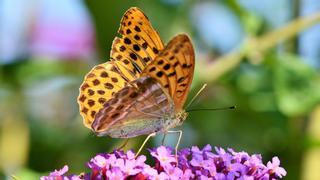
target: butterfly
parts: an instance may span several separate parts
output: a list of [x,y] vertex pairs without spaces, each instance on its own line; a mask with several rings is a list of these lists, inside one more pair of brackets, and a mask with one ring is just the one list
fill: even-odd
[[152,26],[147,16],[138,8],[133,7],[126,11],[121,20],[120,27],[118,31],[119,35],[114,39],[110,55],[111,57],[110,61],[98,65],[92,68],[90,72],[86,75],[79,91],[78,102],[84,125],[89,128],[99,136],[108,135],[114,138],[128,138],[160,132],[167,132],[172,128],[181,125],[186,118],[188,114],[183,107],[186,101],[188,93],[193,77],[195,61],[195,56],[192,43],[188,36],[184,34],[180,34],[176,36],[165,46],[156,30]]

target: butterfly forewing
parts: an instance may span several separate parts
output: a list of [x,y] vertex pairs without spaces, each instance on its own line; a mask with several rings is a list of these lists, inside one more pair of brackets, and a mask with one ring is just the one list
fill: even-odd
[[183,35],[178,35],[171,40],[165,48],[147,67],[143,72],[141,76],[147,75],[151,76],[159,82],[166,90],[170,95],[173,98],[176,110],[178,111],[182,109],[187,97],[188,92],[193,78],[195,58],[192,44],[190,40],[187,35],[181,34]]
[[116,37],[113,42],[111,53],[111,57],[115,60],[123,61],[129,69],[136,69],[141,72],[150,61],[154,59],[159,52],[164,48],[161,40],[157,32],[153,28],[147,17],[139,8],[133,7],[128,10],[124,15],[121,21],[120,27],[118,31],[121,37]]
[[171,99],[164,91],[161,87],[161,85],[152,78],[147,75],[136,80],[115,94],[109,101],[105,103],[103,108],[98,113],[92,125],[92,129],[99,135],[103,135],[107,134],[112,137],[125,138],[137,136],[162,130],[165,126],[164,122],[164,116],[172,116],[174,112],[174,105]]

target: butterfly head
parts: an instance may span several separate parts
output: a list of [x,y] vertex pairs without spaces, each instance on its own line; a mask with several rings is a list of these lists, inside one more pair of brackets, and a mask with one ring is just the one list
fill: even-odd
[[186,119],[188,115],[188,112],[184,111],[186,110],[181,110],[183,111],[180,111],[171,116],[164,117],[164,122],[165,122],[163,126],[164,126],[164,127],[163,131],[165,132],[171,129],[172,128],[174,128],[183,124],[183,123]]
[[189,113],[184,110],[181,111],[176,114],[177,123],[178,125],[182,125],[182,124],[186,119],[188,115],[188,114]]

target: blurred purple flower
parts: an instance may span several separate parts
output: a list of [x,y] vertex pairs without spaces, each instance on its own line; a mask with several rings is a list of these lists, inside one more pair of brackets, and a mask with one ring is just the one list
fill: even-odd
[[272,160],[272,162],[268,162],[267,165],[267,167],[269,171],[268,173],[271,175],[275,175],[274,176],[282,178],[282,177],[286,175],[286,173],[285,169],[279,166],[280,165],[280,161],[278,157],[273,157]]
[[194,145],[192,148],[186,148],[179,151],[176,158],[171,148],[162,146],[150,150],[150,154],[155,160],[155,164],[151,166],[145,163],[147,157],[143,155],[136,157],[135,153],[131,151],[124,152],[117,150],[112,153],[99,154],[92,158],[87,164],[91,171],[92,172],[79,176],[74,175],[70,176],[65,175],[69,168],[66,166],[60,170],[56,170],[47,176],[40,177],[42,180],[61,179],[65,180],[72,179],[133,179],[137,180],[154,179],[209,179],[225,179],[229,180],[238,179],[253,180],[276,179],[280,179],[286,175],[286,172],[284,168],[280,167],[280,160],[275,156],[270,163],[269,161],[266,166],[263,164],[261,155],[250,155],[245,152],[236,152],[232,149],[226,150],[222,148],[215,147],[215,152],[212,152],[212,146],[208,145],[201,149]]
[[2,0],[0,3],[0,64],[6,64],[11,63],[20,59],[26,59],[30,57],[43,58],[53,60],[84,59],[89,59],[94,56],[95,44],[95,37],[94,28],[89,11],[87,9],[84,1],[80,1],[74,0],[70,1],[58,0],[33,0],[29,1],[19,0]]
[[150,154],[159,162],[160,166],[168,170],[172,169],[172,163],[176,163],[176,159],[174,155],[172,154],[172,150],[169,148],[164,146],[160,146],[160,147],[153,149],[155,150],[150,150]]
[[74,175],[66,176],[64,175],[68,170],[69,169],[67,165],[65,165],[62,169],[58,170],[54,170],[56,171],[50,173],[49,176],[43,176],[39,179],[44,180],[57,180],[62,179],[60,180],[65,179],[76,180],[80,180],[81,178],[80,176]]
[[56,171],[50,173],[51,176],[61,176],[67,172],[68,170],[69,169],[67,165],[65,165],[62,169],[58,170],[54,170]]
[[38,4],[36,14],[37,18],[33,25],[30,37],[30,50],[32,55],[38,57],[45,57],[51,59],[86,59],[92,57],[94,48],[94,30],[89,13],[82,1],[45,0],[41,0]]

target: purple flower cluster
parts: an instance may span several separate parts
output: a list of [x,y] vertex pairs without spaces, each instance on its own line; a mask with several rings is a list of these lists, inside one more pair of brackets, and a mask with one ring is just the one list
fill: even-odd
[[243,180],[261,180],[280,179],[287,174],[286,173],[285,169],[279,166],[281,161],[276,157],[272,158],[272,161],[267,163],[267,165],[263,164],[261,155],[250,155],[245,152],[236,152],[231,149],[225,150],[221,148],[215,148],[215,154],[212,150],[211,146],[207,145],[202,150],[195,146],[191,148],[186,148],[179,151],[177,157],[174,154],[171,148],[163,146],[150,150],[150,154],[154,158],[155,162],[152,166],[146,164],[146,156],[142,155],[135,157],[135,153],[131,151],[124,152],[118,150],[111,153],[98,154],[88,162],[87,166],[91,169],[90,173],[77,176],[75,175],[69,176],[63,175],[68,171],[68,167],[66,165],[62,170],[52,172],[49,176],[45,176],[41,177],[41,180],[61,179],[65,180],[90,179],[132,179],[136,180],[157,179],[161,180],[164,179],[195,179],[232,180],[236,179]]

